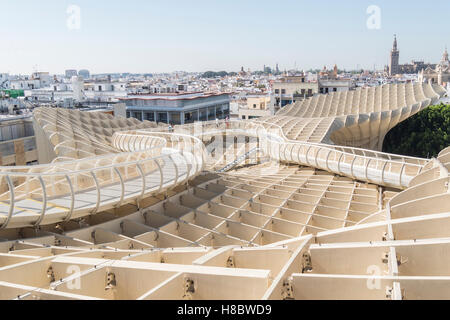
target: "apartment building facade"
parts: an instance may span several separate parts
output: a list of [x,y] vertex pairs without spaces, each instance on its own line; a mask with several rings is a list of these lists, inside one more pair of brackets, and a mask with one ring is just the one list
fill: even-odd
[[244,120],[253,119],[261,117],[270,116],[274,114],[274,98],[270,96],[248,96],[246,105],[239,107],[239,118]]
[[288,76],[280,79],[280,80],[273,83],[273,91],[275,99],[275,105],[281,108],[287,105],[306,98],[311,97],[318,93],[318,82],[309,82],[304,75],[301,76]]

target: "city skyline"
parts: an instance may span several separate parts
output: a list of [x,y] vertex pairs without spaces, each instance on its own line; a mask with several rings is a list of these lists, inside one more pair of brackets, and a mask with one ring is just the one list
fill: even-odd
[[[98,1],[94,3],[84,0],[35,2],[28,0],[6,2],[0,14],[1,35],[4,44],[0,54],[0,71],[15,74],[29,74],[35,71],[47,71],[53,74],[62,74],[67,69],[89,69],[93,74],[110,73],[159,73],[180,70],[189,72],[220,71],[239,71],[242,66],[246,69],[261,70],[264,64],[273,68],[277,62],[281,71],[296,68],[300,70],[319,69],[325,65],[330,68],[336,63],[340,69],[383,69],[388,63],[393,36],[397,34],[401,64],[415,59],[437,64],[448,41],[448,29],[450,23],[445,21],[445,8],[450,8],[448,1],[435,1],[435,6],[431,7],[418,1],[397,1],[393,3],[386,1],[338,1],[326,1],[320,6],[303,1],[285,1],[274,3],[266,1],[226,2],[207,2],[202,0],[195,6],[177,0],[170,6],[162,1],[146,1],[132,0],[125,4]],[[380,11],[379,28],[370,29],[367,22],[374,14],[369,9],[375,5]],[[77,7],[80,11],[77,20]]]

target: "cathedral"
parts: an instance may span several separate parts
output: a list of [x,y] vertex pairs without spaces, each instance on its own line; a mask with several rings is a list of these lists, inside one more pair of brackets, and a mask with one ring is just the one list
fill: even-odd
[[394,76],[398,74],[416,74],[425,70],[429,68],[433,69],[437,68],[435,64],[427,64],[422,61],[412,61],[411,64],[404,64],[400,65],[399,62],[400,52],[398,49],[398,45],[396,36],[394,34],[394,40],[393,47],[390,54],[390,62],[388,67],[384,70],[389,73],[390,76]]
[[429,67],[419,72],[418,81],[421,82],[429,81],[432,83],[436,83],[442,85],[444,85],[450,82],[450,65],[449,56],[448,52],[446,48],[439,64],[434,68]]

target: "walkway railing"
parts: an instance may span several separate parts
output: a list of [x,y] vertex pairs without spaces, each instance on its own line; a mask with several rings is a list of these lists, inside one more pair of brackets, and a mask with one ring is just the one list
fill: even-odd
[[259,150],[259,148],[253,148],[253,149],[243,155],[242,155],[235,160],[233,161],[223,168],[217,171],[218,173],[222,173],[227,171],[230,170],[235,167],[243,161],[249,157],[254,153],[258,152]]
[[413,178],[420,173],[428,160],[424,159],[390,154],[358,148],[334,146],[330,145],[289,140],[284,135],[281,127],[271,124],[254,122],[232,121],[220,121],[219,123],[210,121],[179,127],[180,130],[184,130],[188,133],[203,138],[222,134],[254,136],[258,138],[260,147],[264,153],[275,160],[303,165],[331,172],[365,182],[378,184],[384,186],[405,189]]
[[[258,148],[273,159],[280,161],[308,166],[359,180],[402,189],[406,188],[413,177],[420,173],[426,160],[392,155],[354,148],[340,147],[287,140],[279,127],[274,126],[267,128],[259,123],[239,121],[216,121],[176,127],[174,132],[160,132],[160,128],[119,132],[113,135],[111,148],[120,152],[105,155],[61,162],[45,165],[17,167],[0,167],[0,229],[31,226],[35,227],[80,218],[129,203],[139,204],[140,200],[186,182],[197,175],[203,170],[209,158],[202,140],[215,135],[234,135],[252,136],[258,138]],[[77,147],[63,144],[69,149]]]
[[117,208],[127,203],[139,203],[139,200],[184,183],[197,175],[204,169],[204,146],[197,138],[164,133],[148,133],[144,131],[136,131],[132,135],[128,133],[114,135],[114,141],[117,146],[123,145],[123,150],[128,152],[30,167],[0,167],[0,184],[3,188],[0,197],[0,229],[30,226],[36,227],[41,225],[67,221],[113,208]]

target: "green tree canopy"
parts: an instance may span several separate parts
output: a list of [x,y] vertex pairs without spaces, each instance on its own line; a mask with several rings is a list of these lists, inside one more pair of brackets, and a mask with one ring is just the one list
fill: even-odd
[[228,75],[229,74],[225,71],[213,72],[215,71],[208,71],[204,73],[203,73],[202,77],[205,78],[209,78],[224,77]]
[[410,156],[429,158],[433,157],[437,157],[440,151],[444,149],[450,145],[450,105],[439,104],[441,105],[432,106],[420,112],[401,123],[390,131],[387,135],[384,142],[383,151],[385,152]]

